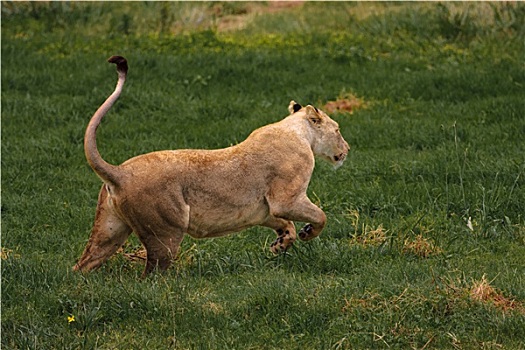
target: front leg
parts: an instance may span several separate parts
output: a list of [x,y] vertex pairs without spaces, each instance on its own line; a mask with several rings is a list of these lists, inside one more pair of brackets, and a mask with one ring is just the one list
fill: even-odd
[[304,202],[298,204],[298,211],[304,213],[301,217],[301,219],[295,219],[299,221],[307,222],[307,224],[300,230],[299,234],[299,238],[304,241],[308,241],[320,235],[323,229],[326,224],[326,216],[324,212],[319,208],[312,203],[307,197],[307,202],[303,201]]
[[324,212],[310,201],[306,195],[301,195],[294,200],[293,202],[289,203],[274,205],[274,210],[272,213],[276,216],[288,220],[299,221],[308,223],[299,231],[299,237],[301,240],[308,241],[320,235],[326,223],[326,216]]

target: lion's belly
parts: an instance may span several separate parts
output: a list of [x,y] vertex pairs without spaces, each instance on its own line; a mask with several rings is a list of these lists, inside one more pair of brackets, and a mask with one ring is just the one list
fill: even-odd
[[247,205],[239,206],[228,203],[223,203],[213,207],[208,207],[190,206],[190,218],[187,233],[195,238],[207,238],[223,236],[233,232],[237,232],[250,227],[261,224],[266,220],[269,214],[269,209],[264,201],[260,201]]

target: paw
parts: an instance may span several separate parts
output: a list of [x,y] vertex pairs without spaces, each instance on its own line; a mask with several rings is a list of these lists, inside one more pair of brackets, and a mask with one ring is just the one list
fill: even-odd
[[280,229],[276,231],[278,235],[277,239],[272,243],[270,249],[273,254],[277,254],[282,252],[286,252],[288,248],[292,246],[296,238],[295,231],[285,230]]
[[286,251],[287,247],[288,248],[284,243],[284,237],[282,236],[280,236],[271,244],[270,249],[272,253],[276,255],[282,252]]
[[308,224],[304,226],[299,233],[299,238],[305,241],[314,238],[314,236],[312,236],[313,231],[313,227],[312,224]]

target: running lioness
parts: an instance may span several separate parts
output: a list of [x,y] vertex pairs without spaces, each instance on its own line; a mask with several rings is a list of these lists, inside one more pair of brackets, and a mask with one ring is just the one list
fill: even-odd
[[308,199],[306,192],[314,167],[314,156],[320,156],[339,168],[343,163],[350,148],[339,131],[338,124],[323,112],[310,105],[304,107],[291,100],[289,107],[290,115],[279,122],[256,129],[245,141],[231,147],[217,150],[178,150],[154,152],[134,157],[117,166],[103,160],[96,146],[96,130],[104,116],[120,96],[128,70],[127,60],[120,56],[112,56],[108,61],[117,65],[118,78],[117,87],[91,118],[85,134],[84,147],[88,163],[104,183],[99,195],[94,225],[86,248],[73,270],[89,271],[99,266],[118,250],[132,232],[136,233],[147,251],[147,260],[143,276],[157,268],[166,270],[176,256],[185,233],[197,238],[217,237],[258,225],[271,228],[278,234],[271,246],[272,252],[286,251],[297,238],[293,220],[307,223],[298,234],[301,240],[310,240],[319,235],[326,223],[325,213]]

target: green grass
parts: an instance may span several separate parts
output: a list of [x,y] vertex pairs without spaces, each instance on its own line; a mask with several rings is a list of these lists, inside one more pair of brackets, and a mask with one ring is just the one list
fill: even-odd
[[[525,349],[525,142],[525,68],[525,8],[522,4],[464,3],[311,3],[274,13],[253,14],[253,8],[265,10],[267,3],[3,3],[2,8],[2,305],[1,344],[4,349],[251,349],[450,348]],[[225,147],[243,140],[253,129],[285,117],[289,100],[321,106],[351,92],[367,105],[351,114],[333,114],[352,149],[346,164],[336,172],[319,161],[309,188],[309,197],[326,211],[329,222],[321,237],[309,243],[299,242],[285,255],[273,257],[268,250],[274,233],[259,227],[217,240],[184,240],[179,260],[170,271],[141,280],[142,264],[117,255],[96,272],[84,275],[70,271],[88,241],[100,183],[83,156],[83,133],[91,115],[113,89],[117,74],[105,60],[112,54],[123,54],[131,64],[129,78],[122,96],[100,127],[97,141],[105,159],[116,164],[138,154],[160,149]],[[222,30],[225,21],[239,17],[245,21],[241,29]],[[140,249],[140,242],[132,236],[124,248],[128,253]],[[487,293],[478,294],[480,284]]]

